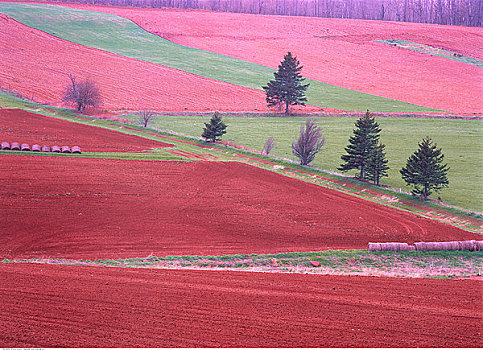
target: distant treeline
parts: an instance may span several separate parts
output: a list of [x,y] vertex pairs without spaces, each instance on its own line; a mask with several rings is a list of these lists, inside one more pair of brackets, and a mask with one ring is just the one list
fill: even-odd
[[483,0],[64,0],[52,0],[60,2],[71,2],[136,7],[163,8],[198,9],[214,11],[272,15],[306,16],[332,18],[344,18],[412,22],[482,27],[483,7]]

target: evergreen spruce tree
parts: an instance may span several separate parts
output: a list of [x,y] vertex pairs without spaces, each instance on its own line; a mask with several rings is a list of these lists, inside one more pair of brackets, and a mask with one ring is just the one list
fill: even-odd
[[381,130],[378,124],[368,110],[365,115],[357,120],[355,124],[356,128],[353,132],[355,134],[349,138],[349,145],[344,149],[347,153],[346,155],[342,155],[341,158],[345,163],[341,165],[338,169],[345,172],[355,168],[359,170],[358,178],[362,179],[366,178],[366,166],[368,159],[377,143],[379,139],[379,134]]
[[267,86],[262,86],[266,93],[266,100],[269,106],[281,106],[285,103],[285,114],[289,114],[289,106],[294,105],[304,105],[307,100],[305,96],[305,92],[310,84],[302,84],[305,79],[300,74],[302,67],[296,57],[292,56],[291,52],[289,52],[284,56],[284,60],[280,64],[277,72],[274,73],[275,79],[268,82]]
[[412,193],[421,196],[425,201],[433,191],[437,192],[444,187],[448,187],[449,183],[447,176],[447,172],[449,168],[447,164],[442,164],[444,158],[441,149],[437,149],[437,145],[432,143],[431,138],[427,137],[419,144],[419,149],[408,159],[405,167],[400,170],[403,180],[409,185],[414,187]]
[[372,181],[379,186],[381,177],[387,177],[387,171],[389,168],[387,165],[388,161],[385,157],[385,153],[384,151],[385,145],[377,143],[367,159],[366,170],[367,178]]
[[226,126],[221,119],[221,117],[218,112],[215,112],[212,117],[210,121],[210,123],[203,123],[205,124],[205,128],[203,130],[202,137],[206,139],[207,141],[215,143],[219,137],[220,139],[222,135],[226,133]]

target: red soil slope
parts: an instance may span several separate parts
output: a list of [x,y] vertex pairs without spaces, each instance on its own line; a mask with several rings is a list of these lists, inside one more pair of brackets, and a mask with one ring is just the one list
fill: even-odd
[[369,241],[400,241],[404,242],[479,239],[481,236],[445,224],[420,217],[244,164],[233,162],[189,162],[130,161],[3,155],[0,162],[0,257],[32,257],[95,258],[179,255],[209,255],[247,253],[268,253],[333,249],[366,248]]
[[79,146],[83,152],[139,152],[153,148],[171,147],[172,145],[135,136],[87,125],[79,124],[55,118],[28,112],[22,110],[8,109],[0,109],[0,142],[11,142],[27,143],[31,146],[35,144],[52,146],[55,145],[61,146],[66,145],[71,147],[75,145]]
[[1,307],[0,312],[0,343],[7,347],[149,347],[354,347],[393,347],[482,348],[481,321],[482,281],[473,280],[394,279],[387,278],[201,271],[182,271],[104,268],[21,264],[0,264],[0,280],[5,281],[0,288]]
[[303,72],[304,76],[342,87],[424,106],[460,113],[481,113],[483,109],[482,69],[468,64],[398,48],[373,41],[384,39],[400,39],[441,48],[483,60],[483,36],[481,28],[476,28],[395,22],[254,15],[199,11],[137,9],[82,5],[67,5],[73,7],[116,14],[130,19],[145,29],[173,42],[230,56],[271,67],[276,69],[286,51],[294,53],[304,66]]
[[65,86],[69,84],[67,73],[75,74],[79,79],[91,79],[99,85],[104,104],[102,108],[111,110],[122,109],[136,110],[151,109],[162,111],[195,111],[218,110],[223,111],[266,110],[265,96],[263,92],[196,76],[188,73],[158,65],[127,58],[68,42],[23,25],[0,13],[0,87],[15,91],[38,102],[60,105]]

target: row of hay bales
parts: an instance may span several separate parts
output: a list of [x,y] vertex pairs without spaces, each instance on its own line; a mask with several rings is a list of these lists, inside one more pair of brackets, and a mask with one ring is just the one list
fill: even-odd
[[413,244],[415,245],[410,245],[406,243],[388,242],[390,243],[368,243],[368,251],[431,251],[454,250],[479,251],[483,250],[483,241],[470,240],[468,241],[460,241],[438,242],[418,242]]
[[82,154],[81,150],[79,146],[74,146],[71,148],[68,146],[64,146],[60,147],[56,145],[51,147],[46,145],[42,146],[36,144],[31,147],[27,144],[21,144],[14,141],[11,145],[7,142],[1,142],[1,150],[10,150],[25,151],[42,152],[65,153],[71,153]]

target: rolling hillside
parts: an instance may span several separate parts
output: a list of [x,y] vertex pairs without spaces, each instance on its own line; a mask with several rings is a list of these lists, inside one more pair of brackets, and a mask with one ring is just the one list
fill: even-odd
[[[261,62],[255,63],[244,60],[176,44],[146,31],[125,18],[98,12],[77,10],[66,7],[49,5],[15,4],[1,3],[0,11],[25,24],[44,31],[63,39],[119,55],[173,68],[207,78],[253,89],[259,89],[272,77],[273,69],[265,66]],[[310,78],[311,86],[307,94],[311,105],[342,110],[363,110],[367,109],[386,112],[435,112],[435,110],[368,94],[323,83],[321,78],[311,74],[310,69],[306,69],[305,75]],[[266,57],[264,64],[270,66],[275,53],[266,56],[264,50],[249,50],[258,53],[258,57]],[[293,51],[297,54],[297,40],[293,39]],[[285,45],[279,45],[278,53],[286,51]],[[158,10],[156,17],[167,11]],[[340,70],[352,77],[342,66]],[[298,55],[304,65],[304,55]],[[390,46],[382,43],[375,43],[380,46]],[[278,61],[282,54],[276,53]],[[455,64],[467,66],[459,62]],[[475,69],[481,68],[470,66]]]

